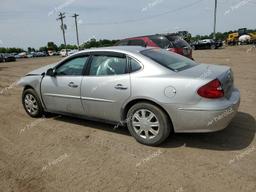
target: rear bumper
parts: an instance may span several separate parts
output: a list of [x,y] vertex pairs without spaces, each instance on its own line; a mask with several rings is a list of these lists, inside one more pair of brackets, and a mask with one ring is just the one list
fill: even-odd
[[200,132],[213,132],[221,130],[227,127],[237,113],[240,103],[240,95],[239,90],[235,89],[229,99],[224,102],[222,101],[220,105],[209,108],[210,107],[204,108],[200,107],[180,108],[176,108],[175,112],[172,111],[172,115],[171,113],[170,116],[173,122],[174,130],[176,132],[185,132],[189,133],[195,132],[193,133]]

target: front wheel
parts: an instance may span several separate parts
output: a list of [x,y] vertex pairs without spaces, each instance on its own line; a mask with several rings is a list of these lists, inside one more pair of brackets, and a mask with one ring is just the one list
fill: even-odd
[[43,108],[40,100],[36,93],[33,89],[26,89],[25,91],[24,89],[22,96],[22,100],[23,106],[28,115],[30,115],[32,117],[41,117],[43,114]]
[[217,48],[216,47],[215,45],[211,45],[210,47],[212,50]]
[[148,145],[155,146],[160,144],[168,137],[170,133],[171,127],[169,120],[166,114],[158,107],[152,104],[148,103],[138,103],[136,104],[130,108],[127,114],[127,125],[130,132],[133,137],[139,142],[143,144]]

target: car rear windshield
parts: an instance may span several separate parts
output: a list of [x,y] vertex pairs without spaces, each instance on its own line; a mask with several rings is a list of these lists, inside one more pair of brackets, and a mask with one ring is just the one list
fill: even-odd
[[168,40],[170,40],[173,45],[174,48],[179,48],[190,47],[190,45],[184,40],[180,37],[176,36],[167,36]]
[[140,52],[140,53],[145,56],[149,58],[163,66],[166,67],[171,70],[176,72],[184,70],[192,67],[197,65],[197,63],[196,63],[190,59],[187,58],[174,53],[172,53],[166,50],[160,49],[149,49],[145,50]]
[[148,38],[161,48],[165,49],[169,48],[170,42],[166,37],[162,36],[151,36]]

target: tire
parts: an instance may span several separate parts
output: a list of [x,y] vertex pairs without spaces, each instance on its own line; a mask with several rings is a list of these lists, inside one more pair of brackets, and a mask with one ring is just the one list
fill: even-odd
[[28,115],[29,115],[34,118],[41,117],[43,116],[44,111],[40,100],[35,90],[31,89],[27,89],[23,91],[22,98],[22,103],[24,108]]
[[[142,104],[142,102],[134,105],[130,108],[127,114],[127,124],[130,134],[139,142],[143,144],[152,146],[156,146],[164,142],[169,135],[171,130],[171,124],[169,120],[167,115],[158,107],[152,104],[144,102]],[[148,118],[151,117],[150,121]]]
[[216,47],[215,45],[211,45],[210,47],[212,50],[217,48]]

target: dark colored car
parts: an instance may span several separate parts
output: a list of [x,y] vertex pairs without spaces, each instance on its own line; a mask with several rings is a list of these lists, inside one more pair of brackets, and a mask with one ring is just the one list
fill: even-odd
[[223,46],[223,43],[220,41],[216,41],[212,39],[203,39],[205,40],[200,40],[192,43],[191,46],[194,50],[199,49],[218,49],[218,48]]
[[14,55],[10,54],[4,54],[3,56],[4,62],[9,62],[16,61],[16,59]]
[[186,41],[179,36],[177,35],[168,34],[164,36],[171,42],[169,43],[171,43],[169,47],[170,47],[170,50],[174,52],[187,57],[192,59],[192,50],[191,46],[186,42],[188,41]]
[[2,54],[0,54],[0,63],[5,61],[4,60],[4,59]]
[[0,62],[7,62],[16,61],[16,58],[11,54],[0,54]]
[[158,34],[156,35],[152,35],[136,37],[129,38],[121,40],[114,45],[119,46],[133,46],[152,47],[156,47],[168,50],[174,52],[192,59],[192,50],[189,44],[184,40],[178,36],[166,35],[162,35]]

